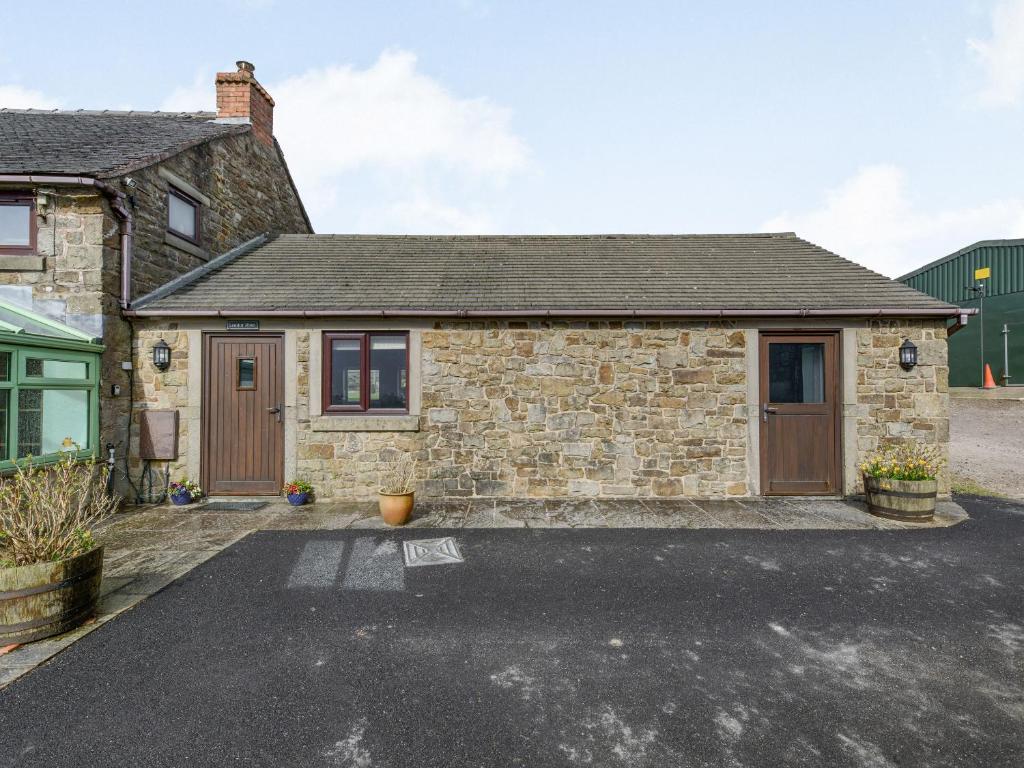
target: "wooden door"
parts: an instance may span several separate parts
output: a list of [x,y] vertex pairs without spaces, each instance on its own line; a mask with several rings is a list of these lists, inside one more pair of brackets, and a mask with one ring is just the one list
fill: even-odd
[[283,338],[279,335],[256,335],[208,334],[204,337],[203,458],[203,487],[210,495],[275,495],[280,493],[283,483],[284,421]]
[[767,495],[827,495],[840,493],[839,391],[838,336],[835,332],[802,334],[790,333],[762,333],[760,337],[760,447],[762,492]]

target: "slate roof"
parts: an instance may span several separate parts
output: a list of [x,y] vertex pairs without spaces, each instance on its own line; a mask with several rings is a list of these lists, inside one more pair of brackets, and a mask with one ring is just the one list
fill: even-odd
[[254,240],[136,301],[132,308],[145,314],[281,312],[293,313],[437,314],[464,313],[471,315],[520,312],[670,313],[707,312],[750,314],[802,310],[865,316],[881,309],[894,314],[956,314],[956,308],[838,256],[790,233],[725,235],[458,236],[282,235]]
[[0,174],[65,174],[110,178],[153,164],[195,145],[223,136],[250,131],[249,124],[214,122],[217,114],[209,112],[184,113],[124,111],[65,111],[0,109]]

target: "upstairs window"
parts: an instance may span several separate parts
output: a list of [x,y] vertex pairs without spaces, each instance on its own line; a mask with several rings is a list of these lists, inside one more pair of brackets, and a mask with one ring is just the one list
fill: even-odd
[[323,413],[367,412],[408,413],[408,333],[381,332],[376,333],[328,333],[324,335],[323,358]]
[[171,187],[168,190],[168,231],[172,234],[195,244],[199,243],[199,221],[200,203],[179,190]]
[[36,225],[34,211],[34,196],[29,192],[0,192],[0,254],[19,255],[36,253]]

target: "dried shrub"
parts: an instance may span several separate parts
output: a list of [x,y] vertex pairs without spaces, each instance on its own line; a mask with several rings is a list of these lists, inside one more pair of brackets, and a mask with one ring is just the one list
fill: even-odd
[[57,463],[46,466],[33,466],[30,456],[24,467],[19,466],[13,474],[0,481],[0,566],[16,566],[67,559],[88,551],[96,546],[91,531],[96,524],[116,510],[120,499],[105,493],[106,467],[93,461],[84,462],[76,460],[71,453],[65,453]]
[[410,454],[401,453],[391,458],[383,459],[379,477],[380,493],[387,495],[398,495],[412,493],[415,468],[415,463]]

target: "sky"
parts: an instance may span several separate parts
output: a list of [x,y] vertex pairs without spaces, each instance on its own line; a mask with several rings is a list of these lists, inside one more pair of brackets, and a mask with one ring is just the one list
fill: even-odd
[[317,232],[485,234],[671,233],[789,231],[893,277],[979,240],[1024,236],[1024,0],[824,0],[760,2],[592,2],[455,0],[374,2],[319,2],[296,0],[111,1],[108,13],[97,13],[95,4],[54,0],[42,5],[1,0],[5,43],[0,50],[0,107],[196,110],[214,108],[214,73],[234,70],[238,58],[254,62],[257,77],[276,99],[275,130]]

